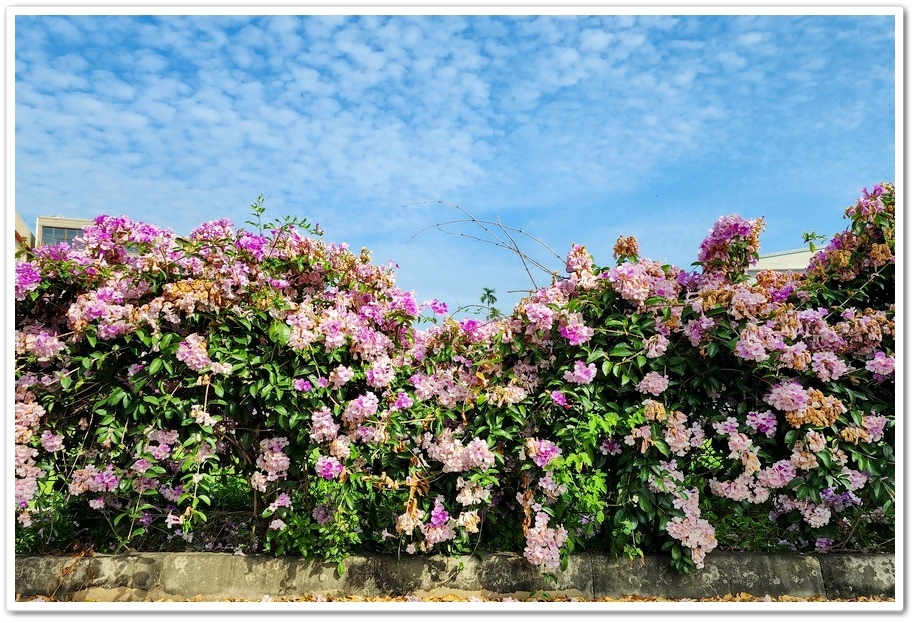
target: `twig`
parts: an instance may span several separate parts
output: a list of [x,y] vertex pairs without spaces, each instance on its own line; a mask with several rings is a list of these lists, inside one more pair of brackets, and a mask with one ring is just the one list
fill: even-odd
[[[432,229],[436,229],[440,232],[467,238],[511,251],[518,256],[535,289],[539,287],[531,270],[531,265],[552,276],[556,272],[522,251],[513,234],[522,235],[539,244],[561,262],[564,260],[544,242],[521,229],[505,225],[497,218],[496,222],[479,219],[460,206],[455,204],[443,201],[424,201],[413,204],[438,204],[450,206],[462,212],[467,218],[441,222],[424,228],[415,233],[408,241],[409,242],[421,234]],[[465,233],[446,230],[444,227],[463,223],[473,223],[485,231],[491,239],[469,235]],[[505,239],[496,233],[493,227],[504,234]]]

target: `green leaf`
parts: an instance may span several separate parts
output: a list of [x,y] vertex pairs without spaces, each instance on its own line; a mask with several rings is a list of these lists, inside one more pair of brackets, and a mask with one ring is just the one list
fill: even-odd
[[148,369],[150,376],[157,374],[162,368],[163,364],[163,360],[160,358],[155,358],[150,364]]
[[289,341],[291,333],[291,328],[287,323],[276,320],[271,325],[268,331],[268,338],[272,341],[283,346],[287,345]]
[[609,357],[624,357],[629,356],[633,354],[633,352],[629,345],[625,343],[619,343],[606,355]]

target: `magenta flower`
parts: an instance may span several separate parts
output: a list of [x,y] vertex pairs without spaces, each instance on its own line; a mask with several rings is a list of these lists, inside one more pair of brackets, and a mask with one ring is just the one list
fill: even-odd
[[397,397],[395,401],[392,406],[392,410],[396,411],[404,409],[410,408],[414,403],[413,399],[407,394],[403,392],[398,392]]
[[449,514],[443,505],[444,497],[440,495],[436,497],[434,509],[431,513],[430,524],[434,527],[439,527],[445,525],[449,519]]
[[436,299],[431,299],[426,301],[422,304],[423,308],[428,306],[436,315],[441,315],[443,316],[448,314],[448,309],[447,304]]
[[312,384],[308,380],[304,379],[295,379],[293,385],[295,390],[305,392],[312,390]]
[[594,334],[594,330],[584,324],[580,314],[571,314],[565,321],[559,329],[560,334],[568,341],[570,345],[577,346],[585,343],[590,340]]
[[557,406],[564,407],[569,407],[565,395],[560,391],[552,391],[550,395],[552,400]]
[[316,473],[321,477],[327,480],[331,480],[337,477],[343,470],[343,466],[335,457],[321,456],[317,461],[315,467]]
[[539,467],[544,467],[556,458],[562,454],[558,446],[549,440],[542,440],[529,437],[526,441],[525,450],[529,458]]
[[768,437],[773,437],[776,431],[777,424],[777,420],[775,416],[770,410],[760,412],[749,412],[747,416],[747,425]]
[[31,262],[22,262],[16,264],[15,287],[15,296],[17,300],[24,300],[28,292],[36,289],[41,280],[41,276],[36,266]]

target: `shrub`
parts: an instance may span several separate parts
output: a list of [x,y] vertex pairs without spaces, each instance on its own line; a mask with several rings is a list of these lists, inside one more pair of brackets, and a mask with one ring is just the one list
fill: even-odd
[[[621,237],[614,248],[615,266],[599,267],[584,247],[572,244],[564,277],[522,299],[509,315],[475,319],[456,320],[439,301],[418,302],[396,285],[393,267],[373,265],[369,253],[322,241],[320,230],[293,218],[263,225],[260,199],[249,231],[224,220],[205,223],[185,237],[122,217],[99,216],[75,245],[28,249],[16,266],[16,511],[19,551],[34,551],[68,533],[94,527],[94,547],[200,547],[202,538],[237,539],[238,550],[314,556],[339,561],[353,551],[467,553],[484,543],[515,544],[531,562],[550,570],[564,564],[571,550],[588,547],[630,556],[666,550],[679,571],[699,567],[717,543],[714,521],[732,506],[792,537],[786,547],[829,549],[832,543],[849,543],[854,526],[893,519],[894,507],[894,187],[878,184],[845,212],[851,223],[802,272],[749,275],[763,222],[733,215],[717,220],[691,272],[639,257],[636,240]],[[217,518],[231,516],[233,531],[220,531]]]

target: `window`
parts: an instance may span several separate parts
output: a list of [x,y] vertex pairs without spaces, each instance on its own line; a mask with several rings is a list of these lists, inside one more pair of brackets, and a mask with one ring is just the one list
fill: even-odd
[[53,245],[65,242],[72,245],[73,239],[79,236],[83,233],[81,228],[56,227],[46,226],[41,228],[40,237],[40,244],[45,245]]
[[74,239],[82,235],[84,227],[92,223],[92,220],[57,216],[39,216],[36,222],[35,235],[36,246],[51,245],[65,243],[75,246]]

